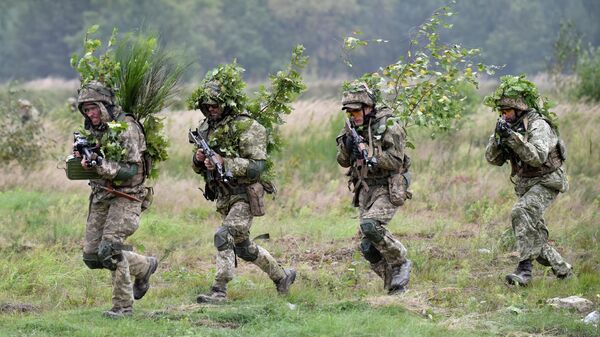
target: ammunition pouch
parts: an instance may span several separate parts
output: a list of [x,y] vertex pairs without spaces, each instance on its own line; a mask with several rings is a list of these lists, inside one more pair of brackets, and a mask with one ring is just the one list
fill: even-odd
[[258,257],[258,250],[256,245],[252,243],[248,238],[246,240],[234,245],[234,250],[236,255],[242,259],[249,262],[255,261]]
[[146,187],[146,192],[143,200],[142,201],[141,208],[142,212],[148,209],[151,205],[153,201],[154,191],[153,192],[153,187]]
[[381,242],[384,238],[382,234],[378,229],[380,225],[378,220],[372,219],[363,219],[360,224],[360,228],[362,233],[366,238],[375,243]]
[[126,245],[120,243],[107,240],[102,240],[98,248],[98,258],[103,267],[113,271],[117,269],[117,264],[123,259],[122,250],[132,250],[132,246]]
[[105,268],[99,259],[99,258],[97,254],[88,254],[84,253],[83,256],[83,261],[88,268],[91,269],[100,269]]
[[248,201],[250,206],[250,211],[253,216],[264,216],[265,212],[264,200],[265,190],[261,182],[256,183],[252,184],[246,186],[246,193],[248,197]]
[[396,206],[402,206],[406,200],[412,198],[412,193],[408,191],[408,189],[410,182],[410,176],[411,178],[409,171],[404,173],[399,173],[391,175],[388,179],[389,198],[391,203]]
[[361,242],[360,247],[362,253],[365,259],[372,264],[374,264],[380,261],[383,257],[380,252],[376,249],[371,241],[366,238],[363,238]]
[[217,230],[214,235],[214,245],[217,249],[219,251],[224,251],[232,248],[232,244],[230,240],[230,236],[229,231],[226,227],[221,226]]

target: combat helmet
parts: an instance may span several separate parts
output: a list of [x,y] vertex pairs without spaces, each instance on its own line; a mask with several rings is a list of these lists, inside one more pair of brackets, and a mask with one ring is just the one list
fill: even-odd
[[342,98],[342,109],[361,109],[363,105],[374,106],[375,104],[373,91],[371,90],[365,82],[357,81],[353,81],[349,86],[343,93]]
[[504,96],[497,100],[496,103],[496,107],[500,110],[506,109],[510,109],[510,108],[522,111],[526,111],[530,109],[529,108],[528,106],[525,102],[522,97],[510,97]]
[[111,106],[115,105],[115,96],[114,91],[109,88],[100,82],[95,80],[83,85],[78,92],[77,103],[77,107],[80,112],[83,113],[82,107],[84,103],[91,102],[101,102],[107,108]]

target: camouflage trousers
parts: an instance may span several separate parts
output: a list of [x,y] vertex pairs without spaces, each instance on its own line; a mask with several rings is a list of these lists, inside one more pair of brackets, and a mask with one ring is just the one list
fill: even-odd
[[[97,254],[100,243],[104,240],[118,243],[122,243],[138,229],[142,203],[129,200],[104,193],[90,195],[90,204],[83,247],[84,254]],[[122,251],[123,258],[117,264],[116,270],[112,272],[112,302],[114,307],[127,307],[133,305],[133,284],[131,277],[141,277],[149,270],[150,264],[147,257],[130,251]]]
[[[227,229],[229,243],[235,246],[249,239],[250,232],[250,228],[252,224],[253,217],[251,213],[249,204],[245,201],[238,201],[232,205],[227,213],[223,215],[223,222],[222,227]],[[256,257],[252,262],[268,275],[270,279],[276,282],[285,277],[285,273],[283,269],[271,255],[268,251],[251,241],[247,249],[250,252]],[[225,250],[217,252],[216,261],[216,274],[213,286],[222,289],[226,289],[227,283],[233,279],[235,264],[235,254],[234,249],[230,248]]]
[[368,191],[361,189],[358,197],[361,224],[367,219],[377,220],[376,231],[384,238],[378,242],[371,240],[361,231],[361,245],[371,245],[382,255],[382,261],[374,263],[370,263],[372,270],[384,280],[384,284],[387,284],[391,268],[400,266],[406,261],[407,255],[407,251],[403,244],[394,237],[385,226],[389,223],[395,214],[398,208],[390,202],[388,186],[371,186]]
[[554,273],[561,275],[565,275],[570,271],[571,267],[552,246],[548,244],[548,232],[543,215],[546,210],[557,196],[559,192],[557,190],[551,189],[540,184],[536,184],[523,194],[519,196],[519,199],[513,208],[511,214],[512,226],[516,238],[518,251],[520,255],[520,261],[531,259],[537,259],[541,264],[552,267]]

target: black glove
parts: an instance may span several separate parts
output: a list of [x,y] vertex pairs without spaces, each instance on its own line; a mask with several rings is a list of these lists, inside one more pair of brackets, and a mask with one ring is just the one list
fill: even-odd
[[509,137],[512,131],[511,128],[510,124],[503,119],[499,118],[496,125],[495,132],[499,137],[499,138],[503,139]]

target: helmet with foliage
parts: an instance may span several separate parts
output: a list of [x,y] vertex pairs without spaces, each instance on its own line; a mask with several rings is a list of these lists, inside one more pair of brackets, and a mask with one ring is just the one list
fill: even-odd
[[374,95],[372,90],[368,86],[365,82],[359,81],[354,81],[345,88],[342,97],[342,109],[359,109],[363,107],[363,104],[369,106],[374,106]]
[[518,97],[512,98],[513,97],[502,96],[496,103],[496,107],[501,110],[504,109],[508,109],[510,108],[518,110],[525,111],[529,110],[528,106],[525,102],[522,97]]
[[514,76],[514,74],[500,77],[500,83],[497,89],[490,95],[484,97],[484,104],[496,110],[503,108],[513,108],[524,111],[533,109],[543,115],[555,130],[558,130],[558,122],[556,114],[548,110],[554,105],[547,98],[540,95],[534,83],[526,79],[524,75]]
[[101,102],[106,107],[115,105],[115,95],[114,91],[98,81],[92,81],[84,85],[78,90],[77,106],[80,112],[83,113],[83,104],[89,102]]
[[223,108],[225,113],[241,113],[245,108],[246,103],[248,99],[244,90],[246,85],[241,76],[244,69],[235,62],[230,64],[220,65],[216,68],[208,72],[198,88],[192,94],[188,101],[188,109],[201,109],[204,114],[206,114],[203,105],[210,104],[218,104]]

